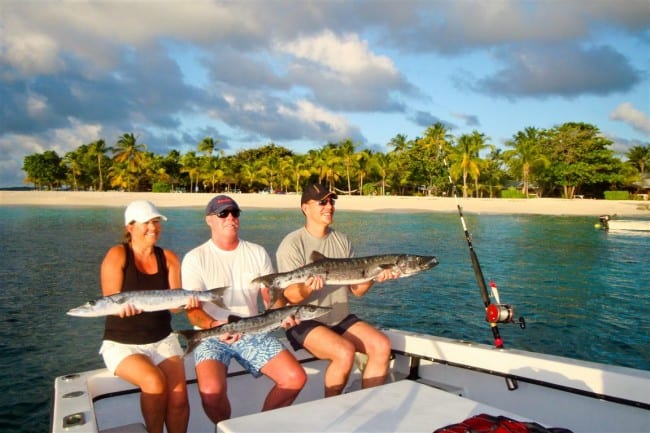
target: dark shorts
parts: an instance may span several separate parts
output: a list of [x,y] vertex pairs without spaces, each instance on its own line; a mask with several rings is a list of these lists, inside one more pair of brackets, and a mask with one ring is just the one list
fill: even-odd
[[328,326],[320,322],[313,320],[309,320],[303,321],[299,324],[290,328],[286,331],[286,335],[294,350],[298,350],[303,348],[304,341],[308,334],[315,328],[321,326],[327,327],[336,333],[341,335],[354,324],[362,320],[353,314],[349,314],[339,323],[333,326]]

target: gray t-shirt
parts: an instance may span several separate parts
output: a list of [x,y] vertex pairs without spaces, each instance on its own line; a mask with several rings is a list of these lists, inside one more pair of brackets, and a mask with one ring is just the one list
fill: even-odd
[[[311,263],[311,252],[316,251],[329,258],[351,258],[354,254],[351,243],[347,236],[330,228],[326,237],[320,238],[311,235],[304,226],[288,234],[281,242],[276,253],[278,272],[288,272],[305,265]],[[314,292],[302,302],[322,306],[332,307],[332,311],[317,320],[332,327],[337,324],[349,314],[348,298],[349,292],[349,286],[332,286],[326,285],[320,290]]]

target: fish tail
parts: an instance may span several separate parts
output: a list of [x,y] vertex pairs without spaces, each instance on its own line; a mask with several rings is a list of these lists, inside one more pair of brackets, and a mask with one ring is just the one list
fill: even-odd
[[200,344],[201,340],[197,335],[200,331],[196,330],[176,330],[175,333],[184,337],[187,341],[187,346],[185,350],[184,355],[185,356],[189,354]]
[[266,287],[272,287],[273,283],[273,280],[276,275],[277,274],[270,274],[268,275],[260,276],[252,280],[252,283],[259,284],[260,284]]
[[279,299],[284,296],[283,295],[284,290],[280,288],[272,287],[269,288],[270,296],[269,305],[270,307],[274,305],[278,299]]

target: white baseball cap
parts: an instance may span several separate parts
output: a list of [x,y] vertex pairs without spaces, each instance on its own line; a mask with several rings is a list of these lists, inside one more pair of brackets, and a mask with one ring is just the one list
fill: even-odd
[[125,210],[125,225],[129,225],[133,221],[144,223],[150,221],[151,219],[159,217],[166,221],[168,219],[163,215],[161,214],[154,204],[146,200],[137,200],[130,203]]

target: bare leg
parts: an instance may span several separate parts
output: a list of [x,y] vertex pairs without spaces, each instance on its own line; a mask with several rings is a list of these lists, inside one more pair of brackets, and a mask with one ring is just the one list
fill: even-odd
[[163,371],[167,379],[168,390],[167,397],[167,411],[165,421],[168,433],[186,433],[189,420],[189,405],[186,384],[184,365],[182,358],[175,356],[165,360],[159,364],[159,368]]
[[367,388],[384,384],[386,379],[390,358],[390,340],[385,335],[375,328],[367,323],[362,321],[356,323],[346,330],[342,336],[354,344],[356,351],[368,354],[368,361],[363,372],[362,383],[362,388]]
[[306,374],[303,368],[300,364],[289,351],[283,350],[266,364],[260,371],[274,381],[275,385],[269,392],[264,402],[263,411],[289,406],[296,398],[304,386],[307,380]]
[[141,398],[140,400],[142,413],[148,433],[162,433],[163,429],[167,403],[167,389],[166,378],[163,372],[158,368],[152,364],[151,359],[143,355],[130,355],[123,360],[118,366],[115,372],[116,375],[141,388]]
[[331,361],[325,372],[324,384],[325,388],[324,393],[325,397],[335,396],[341,394],[346,385],[353,365],[355,352],[354,344],[331,330],[324,326],[318,326],[309,332],[304,342],[304,348],[318,358]]
[[196,365],[196,370],[198,385],[203,407],[207,416],[212,422],[216,424],[221,421],[230,418],[231,414],[231,407],[227,395],[227,367],[219,361],[213,360],[205,360]]

